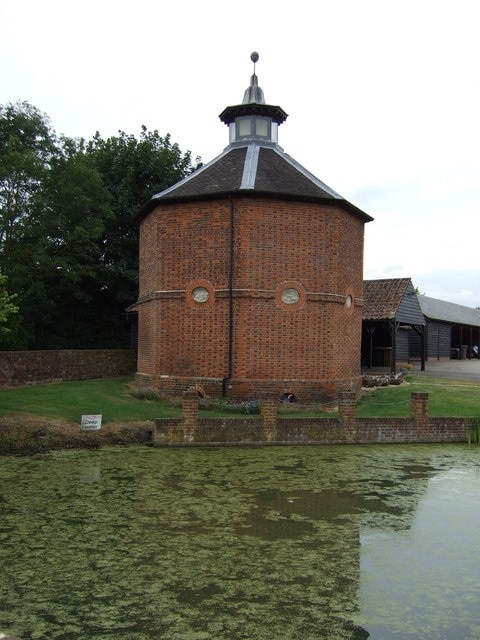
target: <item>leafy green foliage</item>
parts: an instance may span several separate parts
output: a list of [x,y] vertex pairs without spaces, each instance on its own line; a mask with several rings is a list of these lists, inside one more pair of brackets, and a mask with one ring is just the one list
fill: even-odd
[[236,401],[232,399],[214,398],[199,398],[199,411],[205,415],[210,417],[219,416],[223,416],[231,414],[244,415],[242,414],[257,416],[261,414],[261,400],[254,398],[242,401]]
[[41,191],[43,181],[48,170],[50,161],[56,150],[56,142],[46,115],[41,113],[33,106],[25,102],[0,107],[0,244],[3,252],[8,252],[14,243],[22,239],[23,232],[34,211],[36,195]]
[[19,311],[8,336],[0,336],[0,349],[129,347],[129,329],[125,314],[125,308],[136,300],[138,289],[138,225],[136,216],[143,203],[156,193],[176,182],[193,170],[189,151],[183,154],[169,136],[161,137],[157,131],[150,132],[143,125],[139,139],[120,131],[118,136],[103,140],[98,132],[90,142],[56,136],[47,117],[27,102],[0,107],[0,272],[8,277],[9,292],[17,296]]
[[0,334],[10,332],[10,328],[6,325],[12,315],[18,313],[18,308],[14,302],[16,295],[9,295],[6,290],[6,284],[7,278],[0,274]]
[[177,144],[172,144],[169,135],[161,137],[157,130],[150,132],[142,125],[140,140],[119,130],[118,136],[103,140],[98,133],[86,146],[86,155],[99,174],[112,199],[111,206],[113,214],[106,220],[99,244],[100,248],[97,276],[99,284],[97,304],[101,309],[107,309],[118,318],[122,317],[125,307],[135,302],[138,291],[138,226],[136,217],[141,206],[156,193],[165,189],[178,181],[192,171],[190,151],[182,154]]

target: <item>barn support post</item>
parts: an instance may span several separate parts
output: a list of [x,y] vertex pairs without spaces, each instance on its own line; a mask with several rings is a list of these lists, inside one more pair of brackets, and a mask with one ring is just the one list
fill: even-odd
[[396,372],[396,352],[397,334],[399,323],[395,320],[389,323],[391,339],[392,352],[391,363],[391,371],[394,375]]
[[368,338],[368,361],[367,366],[371,370],[373,362],[373,337],[377,327],[373,326],[365,325],[365,332]]
[[419,331],[421,338],[421,371],[425,371],[426,351],[425,331],[426,327],[424,326],[420,326],[420,330]]

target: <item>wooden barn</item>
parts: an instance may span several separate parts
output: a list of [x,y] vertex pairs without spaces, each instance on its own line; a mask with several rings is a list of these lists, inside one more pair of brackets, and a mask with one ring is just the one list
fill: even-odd
[[423,315],[415,289],[410,278],[392,279],[364,280],[364,298],[361,355],[363,369],[385,368],[394,372],[399,362],[409,363],[411,356],[410,352],[412,340],[419,345],[419,355],[422,371],[425,367],[424,351],[425,329],[426,322]]
[[[427,360],[435,359],[439,360],[477,358],[479,354],[480,336],[480,310],[420,295],[418,297],[420,306],[426,322],[425,340],[426,356]],[[411,347],[411,357],[418,357],[419,343],[414,341]]]
[[364,281],[364,297],[362,339],[362,369],[388,369],[394,372],[399,363],[420,362],[423,371],[426,361],[434,359],[441,360],[475,358],[479,357],[480,333],[480,310],[448,302],[417,294],[410,278],[370,280]]

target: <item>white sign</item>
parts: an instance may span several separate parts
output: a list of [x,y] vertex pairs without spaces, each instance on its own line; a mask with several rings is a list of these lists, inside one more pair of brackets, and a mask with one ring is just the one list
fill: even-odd
[[81,430],[99,430],[101,427],[102,418],[102,414],[98,414],[96,415],[82,415],[81,422]]

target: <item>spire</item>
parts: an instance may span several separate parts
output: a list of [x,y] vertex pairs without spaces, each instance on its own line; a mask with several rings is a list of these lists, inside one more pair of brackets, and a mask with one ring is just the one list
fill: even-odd
[[265,104],[265,100],[263,90],[259,87],[258,82],[258,78],[255,72],[255,65],[259,58],[259,54],[255,51],[250,55],[251,59],[254,64],[254,69],[252,77],[251,75],[250,85],[245,91],[243,100],[242,104],[247,104],[251,103],[260,104]]

